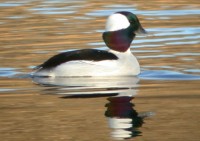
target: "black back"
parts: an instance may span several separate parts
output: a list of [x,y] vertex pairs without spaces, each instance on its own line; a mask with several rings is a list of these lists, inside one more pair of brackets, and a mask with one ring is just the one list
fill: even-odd
[[56,55],[52,57],[42,64],[36,67],[35,69],[41,69],[39,68],[45,69],[49,69],[57,66],[63,63],[71,61],[80,60],[96,61],[109,60],[117,60],[118,58],[117,56],[112,53],[108,52],[108,51],[92,49],[85,49],[81,50],[77,50],[66,52],[61,53]]

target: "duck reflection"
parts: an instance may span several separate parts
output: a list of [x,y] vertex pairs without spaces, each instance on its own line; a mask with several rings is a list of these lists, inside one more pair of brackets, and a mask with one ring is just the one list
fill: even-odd
[[60,77],[53,78],[49,77],[33,77],[32,79],[34,83],[44,86],[44,91],[41,92],[44,94],[57,94],[62,95],[67,97],[69,96],[73,97],[77,97],[80,95],[82,98],[91,96],[92,97],[111,96],[118,95],[119,93],[124,95],[134,95],[136,91],[132,91],[130,92],[126,90],[128,89],[126,88],[131,89],[138,87],[138,84],[139,78],[135,77],[64,77],[66,78]]
[[108,103],[104,106],[107,108],[105,112],[105,116],[107,117],[109,126],[112,130],[111,136],[116,139],[126,139],[135,137],[141,135],[142,133],[139,128],[144,124],[144,118],[152,115],[152,112],[139,113],[134,109],[134,105],[133,100],[137,94],[137,90],[139,79],[136,77],[115,77],[111,78],[111,77],[107,78],[103,77],[86,77],[64,78],[46,78],[36,77],[32,80],[35,82],[47,86],[52,86],[47,88],[46,94],[55,94],[62,95],[61,98],[88,98],[107,97]]
[[139,78],[137,77],[126,77],[120,76],[122,77],[32,77],[33,82],[34,82],[41,85],[50,86],[57,86],[74,87],[88,87],[105,88],[111,88],[116,87],[120,88],[134,87],[136,86],[139,80]]
[[105,113],[105,115],[108,119],[109,127],[113,129],[112,133],[111,134],[112,137],[120,139],[126,139],[134,137],[141,135],[141,130],[140,132],[139,127],[141,127],[144,122],[144,117],[139,116],[139,115],[133,107],[134,107],[134,104],[130,102],[135,97],[123,96],[117,96],[113,97],[109,97],[108,99],[109,103],[106,104],[107,109]]

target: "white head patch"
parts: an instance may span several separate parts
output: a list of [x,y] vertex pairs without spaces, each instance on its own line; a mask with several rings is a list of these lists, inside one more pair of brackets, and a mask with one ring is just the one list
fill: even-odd
[[115,13],[117,14],[114,14],[108,17],[106,24],[106,31],[115,31],[127,28],[130,24],[127,18],[125,18],[127,17],[119,13]]

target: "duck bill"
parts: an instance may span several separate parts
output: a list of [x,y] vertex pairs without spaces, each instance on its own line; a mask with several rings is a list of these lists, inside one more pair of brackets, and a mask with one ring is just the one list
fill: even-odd
[[138,29],[138,30],[135,31],[136,34],[147,34],[147,32],[141,25]]

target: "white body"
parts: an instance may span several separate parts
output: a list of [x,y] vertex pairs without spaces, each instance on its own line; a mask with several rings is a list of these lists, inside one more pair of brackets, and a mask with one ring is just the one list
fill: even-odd
[[137,60],[133,55],[130,50],[129,48],[126,52],[119,52],[111,50],[109,51],[116,55],[119,59],[117,60],[113,60],[93,61],[87,61],[83,60],[77,61],[70,61],[62,64],[52,69],[48,70],[39,70],[37,71],[32,75],[37,76],[50,76],[54,77],[59,76],[65,76],[69,77],[78,76],[134,76],[139,74],[140,73],[140,69],[139,64]]

